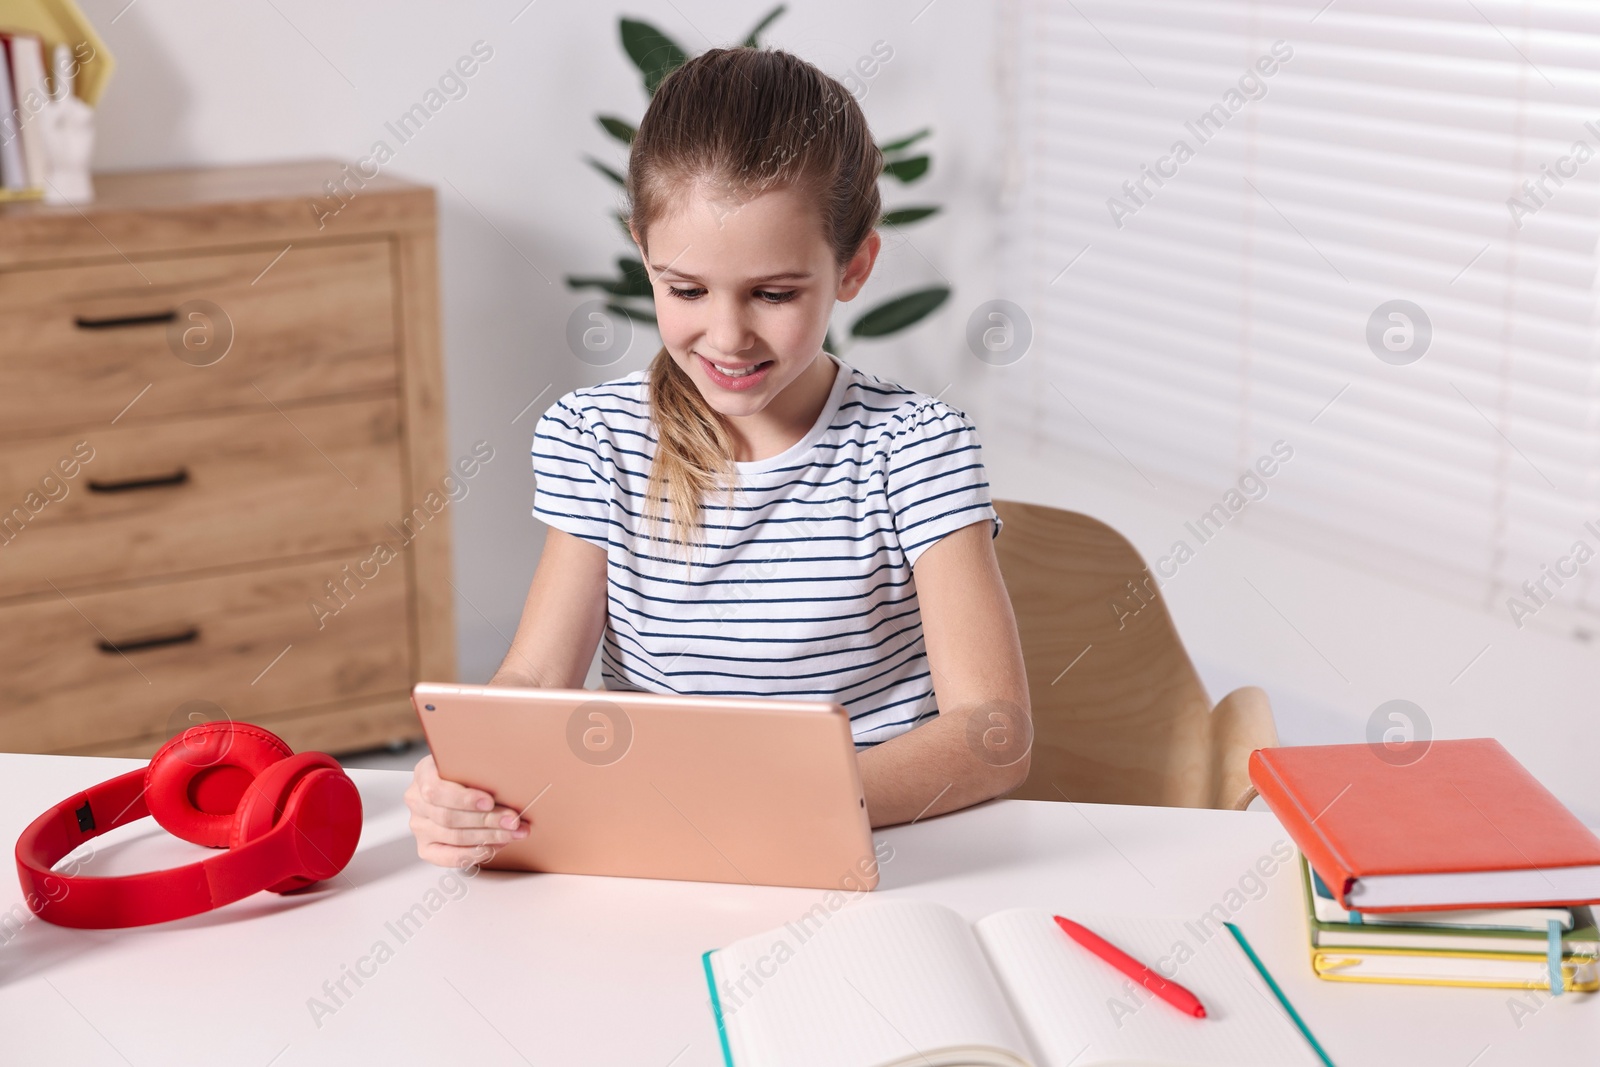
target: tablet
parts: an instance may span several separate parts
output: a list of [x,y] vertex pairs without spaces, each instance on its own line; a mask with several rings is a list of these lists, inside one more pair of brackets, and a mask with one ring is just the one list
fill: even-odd
[[441,777],[486,791],[529,820],[529,836],[502,845],[484,868],[854,890],[875,888],[878,871],[848,715],[838,703],[752,698],[703,697],[614,690],[521,688],[419,683],[411,696]]

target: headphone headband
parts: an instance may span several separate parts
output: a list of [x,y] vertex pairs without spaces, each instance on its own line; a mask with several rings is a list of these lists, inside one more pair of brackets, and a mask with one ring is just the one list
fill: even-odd
[[[16,842],[17,869],[27,904],[36,915],[58,925],[80,928],[124,927],[169,921],[220,907],[264,889],[287,894],[333,876],[347,864],[359,840],[362,818],[359,792],[333,758],[317,752],[285,757],[277,752],[237,799],[227,851],[180,867],[116,877],[100,877],[54,872],[53,866],[84,843],[152,813],[168,829],[198,843],[215,844],[212,829],[194,832],[191,825],[173,825],[162,817],[178,805],[196,825],[214,818],[217,813],[193,808],[188,783],[209,770],[259,761],[260,751],[226,753],[210,766],[180,765],[179,737],[159,751],[149,766],[102,782],[57,804],[33,820]],[[236,725],[216,722],[195,729],[222,732]],[[258,726],[247,729],[264,734],[285,753],[291,750]],[[169,791],[151,805],[149,792],[157,789]],[[245,743],[246,737],[232,734],[231,744]]]

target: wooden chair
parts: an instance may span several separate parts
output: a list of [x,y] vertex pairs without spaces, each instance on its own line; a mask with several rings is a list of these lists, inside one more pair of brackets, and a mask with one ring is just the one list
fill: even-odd
[[1179,638],[1153,576],[1136,549],[1112,528],[1088,516],[1047,506],[995,500],[1004,529],[994,543],[1018,623],[1030,690],[1035,735],[1029,777],[1010,797],[1024,799],[1243,809],[1254,795],[1245,770],[1250,750],[1279,744],[1272,713],[1265,691],[1253,686],[1237,689],[1213,706]]

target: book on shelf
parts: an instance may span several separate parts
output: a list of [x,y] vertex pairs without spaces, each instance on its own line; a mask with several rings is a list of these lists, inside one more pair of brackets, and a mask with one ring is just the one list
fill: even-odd
[[8,32],[0,35],[6,51],[10,73],[11,102],[6,117],[11,121],[5,134],[14,137],[20,156],[24,188],[32,190],[42,189],[46,179],[46,147],[41,126],[44,110],[50,98],[41,39],[35,34]]
[[702,962],[727,1067],[948,1067],[1088,1067],[1120,1064],[1228,1067],[1315,1067],[1328,1062],[1240,930],[1229,923],[1197,931],[1180,917],[1067,914],[1199,998],[1209,1014],[1203,1019],[1182,1013],[1067,936],[1045,909],[1017,908],[992,913],[973,924],[950,908],[929,902],[891,899],[854,904],[814,924],[803,919],[705,953]]
[[18,115],[15,99],[8,35],[0,32],[0,192],[15,194],[28,189],[26,164],[23,159]]

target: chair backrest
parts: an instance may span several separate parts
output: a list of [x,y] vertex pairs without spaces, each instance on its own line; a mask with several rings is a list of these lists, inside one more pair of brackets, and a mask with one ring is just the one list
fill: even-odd
[[1266,695],[1253,688],[1235,692],[1216,713],[1176,631],[1155,580],[1138,551],[1111,527],[1088,516],[1052,507],[995,500],[1004,528],[994,544],[1019,627],[1030,690],[1035,735],[1029,777],[1012,798],[1205,807],[1242,807],[1250,792],[1243,765],[1251,748],[1277,744]]

